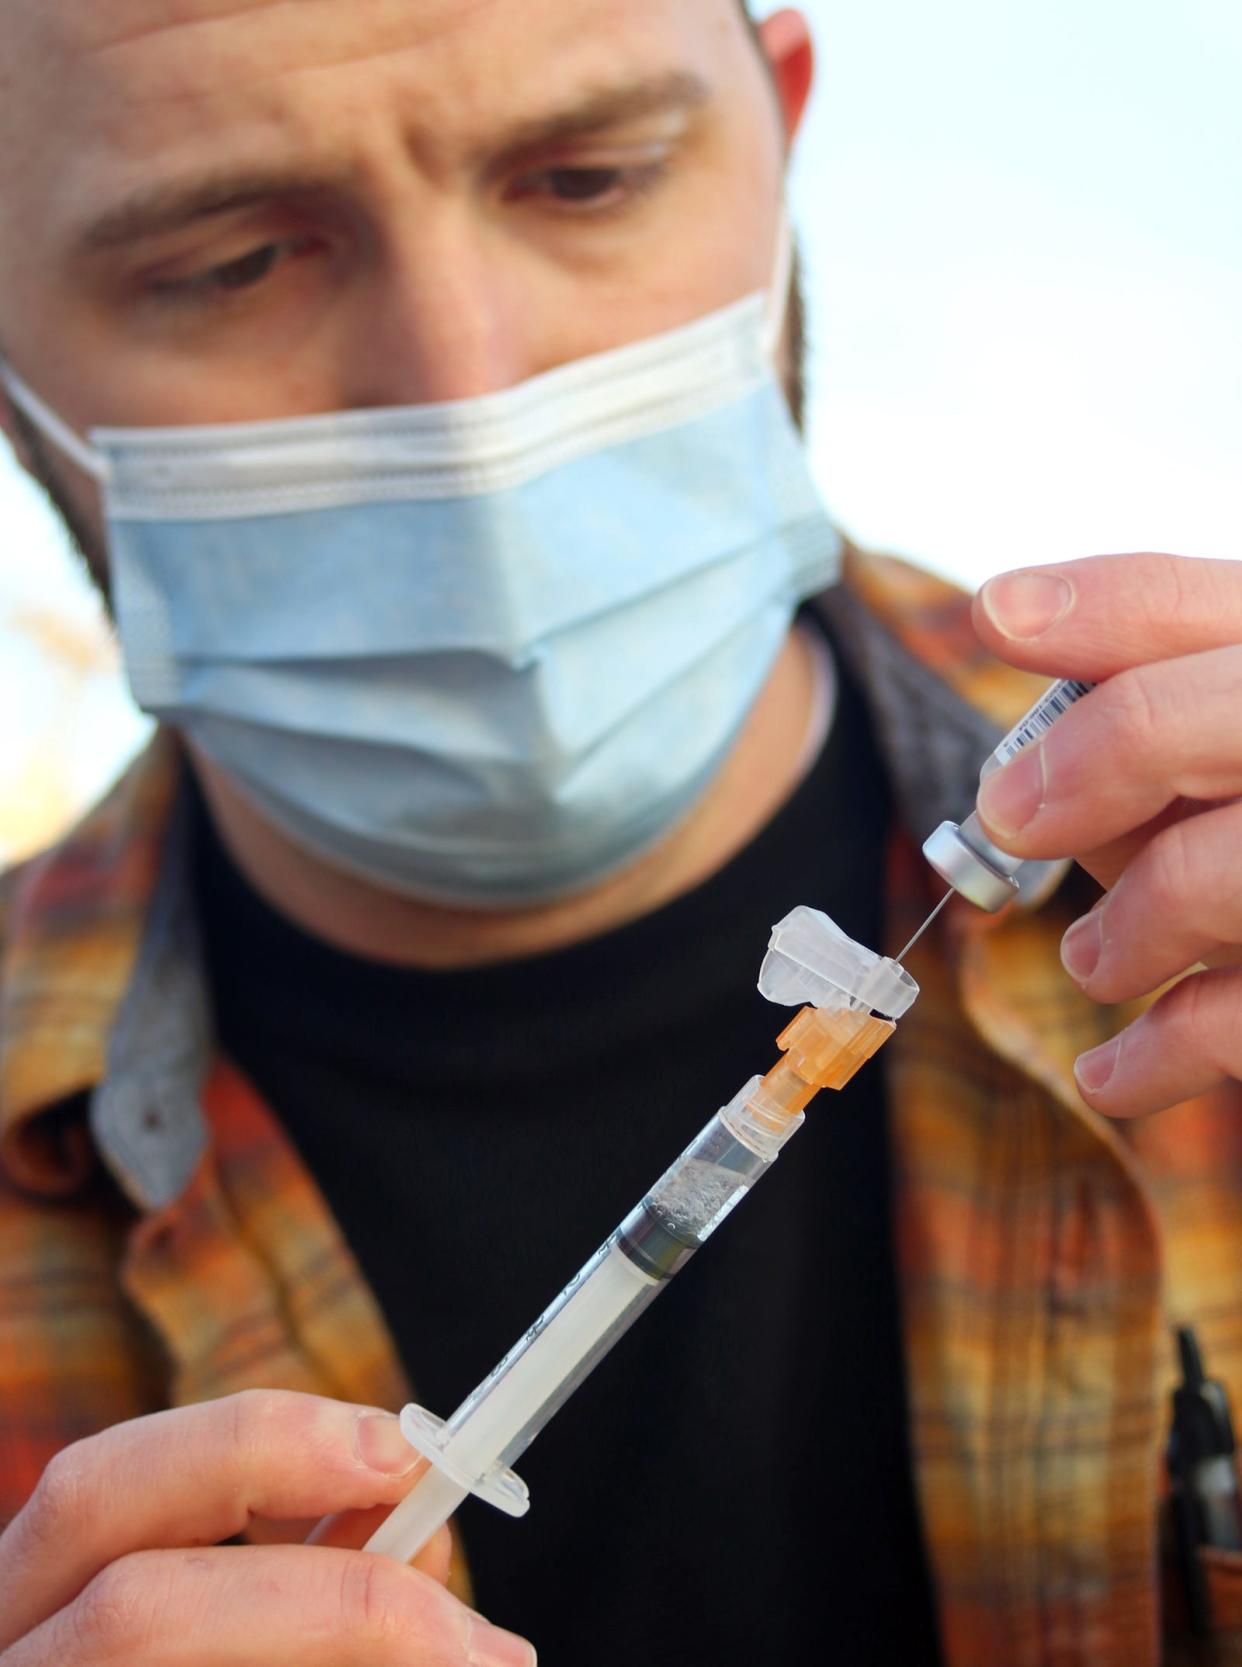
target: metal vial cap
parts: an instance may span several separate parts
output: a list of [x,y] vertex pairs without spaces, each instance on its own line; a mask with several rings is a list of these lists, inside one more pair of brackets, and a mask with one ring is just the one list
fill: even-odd
[[998,850],[985,836],[974,815],[961,827],[951,822],[944,822],[924,845],[924,854],[930,864],[952,889],[975,906],[989,913],[997,913],[1018,896],[1019,888],[1015,875],[1022,862]]

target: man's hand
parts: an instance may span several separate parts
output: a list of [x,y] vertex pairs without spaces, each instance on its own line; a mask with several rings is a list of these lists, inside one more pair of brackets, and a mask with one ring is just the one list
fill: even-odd
[[1146,554],[1098,558],[1004,576],[987,585],[976,602],[975,622],[984,644],[1004,660],[1026,670],[1103,683],[1059,720],[1046,738],[985,783],[978,806],[990,835],[1001,848],[1032,859],[1073,855],[1108,891],[1099,906],[1067,934],[1062,951],[1067,969],[1089,996],[1107,1003],[1139,998],[1197,967],[1111,1044],[1078,1061],[1079,1087],[1099,1111],[1121,1117],[1160,1109],[1242,1076],[1242,565]]
[[[389,1415],[302,1395],[257,1391],[210,1404],[135,1420],[68,1448],[52,1462],[28,1504],[0,1538],[0,1667],[272,1667],[281,1662],[316,1667],[533,1667],[534,1653],[524,1641],[490,1627],[442,1589],[449,1559],[444,1530],[413,1569],[354,1549],[425,1468]],[[284,1522],[339,1513],[316,1545],[222,1546],[257,1518]]]

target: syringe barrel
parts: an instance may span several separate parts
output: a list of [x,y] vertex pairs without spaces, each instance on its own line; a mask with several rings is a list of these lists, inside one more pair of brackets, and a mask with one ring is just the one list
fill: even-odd
[[446,1422],[447,1456],[465,1470],[482,1474],[494,1464],[511,1466],[619,1338],[659,1293],[660,1283],[643,1272],[616,1246],[615,1236],[605,1244],[491,1374]]
[[[739,1138],[747,1133],[738,1116],[759,1091],[761,1079],[754,1079],[730,1106],[716,1116],[624,1222],[614,1239],[627,1256],[649,1276],[664,1281],[672,1277],[717,1228],[778,1155],[779,1146],[766,1152],[754,1138]],[[791,1134],[802,1119],[789,1119]]]
[[576,1389],[763,1174],[804,1121],[803,1112],[786,1108],[772,1092],[770,1078],[755,1077],[715,1116],[564,1291],[444,1426],[438,1444],[440,1464],[419,1482],[364,1548],[408,1562],[453,1512],[467,1492],[513,1464]]
[[[600,1361],[775,1160],[744,1143],[729,1126],[730,1107],[718,1113],[512,1351],[448,1420],[446,1452],[457,1466],[481,1472],[494,1463],[511,1466]],[[735,1104],[756,1090],[760,1079],[754,1079]],[[791,1119],[790,1133],[801,1123]]]

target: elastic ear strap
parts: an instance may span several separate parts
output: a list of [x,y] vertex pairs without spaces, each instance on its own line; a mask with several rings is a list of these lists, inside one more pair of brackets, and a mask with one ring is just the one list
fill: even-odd
[[782,201],[776,256],[769,297],[764,339],[764,346],[769,358],[776,359],[788,315],[794,268],[795,246],[793,230],[787,203]]
[[14,404],[20,409],[51,444],[86,473],[98,481],[105,482],[110,478],[110,469],[107,461],[76,434],[24,381],[9,365],[0,360],[0,380]]

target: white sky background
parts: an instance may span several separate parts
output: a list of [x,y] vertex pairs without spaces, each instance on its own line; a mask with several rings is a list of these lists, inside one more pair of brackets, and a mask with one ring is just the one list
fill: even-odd
[[[808,0],[820,47],[820,89],[802,144],[794,188],[812,318],[813,453],[829,504],[840,523],[862,541],[915,556],[970,585],[1010,566],[1137,548],[1242,558],[1242,114],[1242,2],[1231,0],[1046,0],[1036,8],[999,0]],[[23,484],[0,442],[0,792],[46,737],[61,685],[14,629],[14,619],[36,607],[94,627],[95,608],[38,496]],[[62,724],[77,794],[94,796],[142,734],[113,673],[93,678]]]

